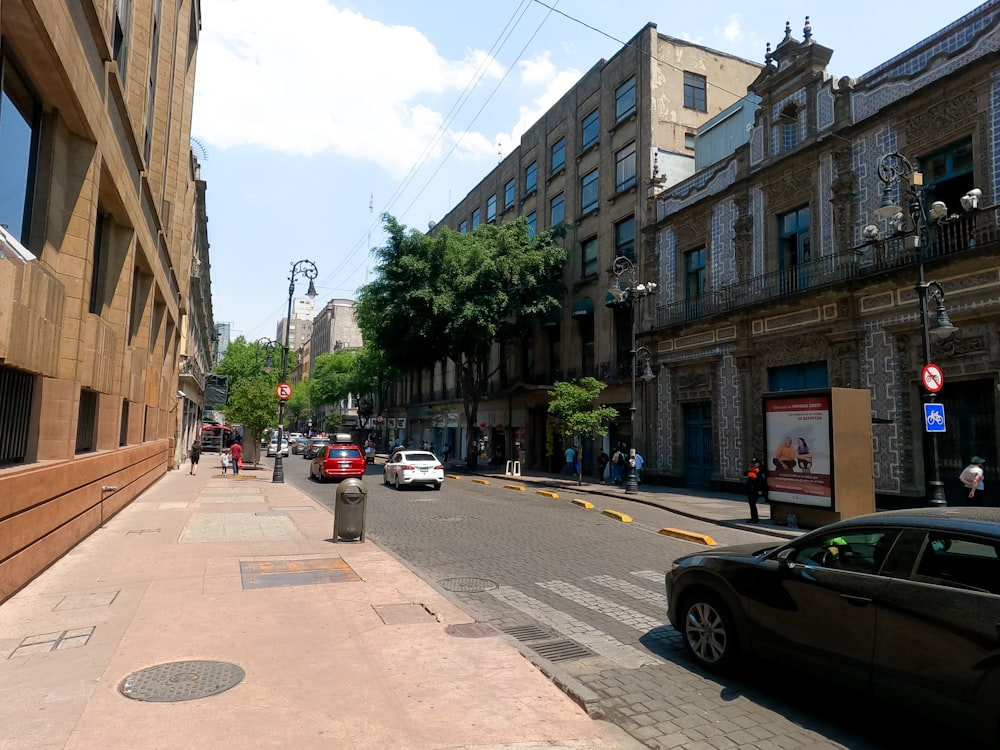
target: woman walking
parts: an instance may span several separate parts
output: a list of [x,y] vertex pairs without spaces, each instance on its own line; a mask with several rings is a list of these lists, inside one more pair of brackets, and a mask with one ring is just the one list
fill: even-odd
[[202,449],[201,440],[196,438],[193,443],[190,449],[189,455],[191,463],[191,467],[189,473],[192,475],[196,475]]

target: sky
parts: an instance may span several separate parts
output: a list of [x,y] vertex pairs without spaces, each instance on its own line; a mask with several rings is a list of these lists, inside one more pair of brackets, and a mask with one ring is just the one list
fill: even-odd
[[[519,136],[600,60],[610,58],[650,21],[659,32],[763,64],[766,44],[778,46],[787,20],[799,41],[808,12],[815,42],[834,50],[828,71],[834,79],[861,76],[979,6],[970,0],[943,3],[915,0],[903,5],[844,0],[810,9],[800,2],[751,3],[728,0],[687,3],[629,0],[359,0],[351,4],[329,0],[202,0],[202,26],[197,61],[191,144],[206,182],[214,322],[231,324],[232,336],[277,338],[277,323],[286,313],[291,264],[309,259],[318,267],[316,308],[335,298],[352,299],[372,275],[371,248],[383,245],[381,214],[387,213],[420,232],[442,217],[518,145]],[[309,281],[298,275],[295,296],[304,296]]]

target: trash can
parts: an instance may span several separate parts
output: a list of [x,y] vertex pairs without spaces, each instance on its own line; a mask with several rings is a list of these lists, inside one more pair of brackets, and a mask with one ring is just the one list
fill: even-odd
[[342,481],[338,487],[336,493],[334,522],[333,541],[364,541],[367,488],[362,479],[350,478]]

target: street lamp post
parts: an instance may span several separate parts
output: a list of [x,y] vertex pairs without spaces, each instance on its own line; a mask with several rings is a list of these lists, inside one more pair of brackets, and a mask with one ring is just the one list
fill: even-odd
[[[945,338],[958,330],[950,321],[944,304],[945,296],[941,283],[926,280],[924,268],[925,255],[931,240],[931,220],[937,225],[948,216],[948,208],[942,201],[934,201],[929,208],[924,205],[924,189],[922,175],[904,155],[895,152],[881,156],[878,168],[879,179],[883,184],[882,198],[875,213],[879,218],[891,220],[897,231],[913,236],[918,257],[918,279],[915,289],[918,297],[922,336],[924,366],[931,364],[931,338]],[[946,506],[947,502],[941,478],[937,432],[931,432],[931,465],[930,478],[926,479],[927,489],[927,504],[931,506]],[[892,185],[902,178],[907,180],[903,195],[906,199],[909,217],[903,215],[901,205],[893,200]],[[928,404],[936,402],[936,393],[923,385],[924,398]],[[929,300],[935,303],[935,318],[933,328],[929,320]],[[962,200],[963,208],[971,210],[966,201],[971,195],[978,199],[981,193],[975,189]],[[978,207],[978,201],[972,208]]]
[[[638,361],[641,355],[644,359],[644,369],[642,378],[645,382],[654,378],[650,365],[650,354],[647,349],[637,347],[637,305],[641,299],[656,292],[657,284],[653,282],[638,282],[636,263],[624,256],[617,256],[612,264],[610,272],[614,278],[606,299],[606,305],[610,307],[628,305],[630,309],[631,322],[631,369],[630,414],[630,439],[632,443],[629,450],[629,458],[626,475],[624,479],[625,493],[630,494],[638,494],[638,484],[635,463],[635,441],[636,385],[638,377]],[[627,282],[627,286],[622,286],[623,276]]]
[[[288,375],[288,354],[290,347],[290,325],[296,277],[300,275],[309,280],[309,287],[306,295],[314,299],[318,294],[314,285],[314,280],[318,274],[317,268],[311,260],[301,260],[293,263],[289,279],[288,299],[281,364],[281,382],[285,382]],[[273,471],[272,482],[277,483],[284,483],[283,466],[281,451],[281,441],[284,435],[284,428],[283,424],[285,403],[286,399],[279,398],[279,412],[278,419],[279,425],[278,448]]]

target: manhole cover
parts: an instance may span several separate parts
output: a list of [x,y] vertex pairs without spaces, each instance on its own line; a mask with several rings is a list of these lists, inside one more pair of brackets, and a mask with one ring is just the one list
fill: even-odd
[[497,630],[490,625],[485,623],[476,622],[448,625],[445,630],[447,634],[458,637],[473,638],[489,637],[498,635]]
[[497,588],[497,583],[486,579],[467,577],[446,579],[439,582],[440,586],[447,591],[465,593],[474,593],[483,592]]
[[242,668],[232,663],[209,661],[182,661],[159,665],[132,673],[121,682],[120,691],[124,696],[137,700],[155,702],[178,702],[208,697],[225,691],[240,683],[246,674]]

